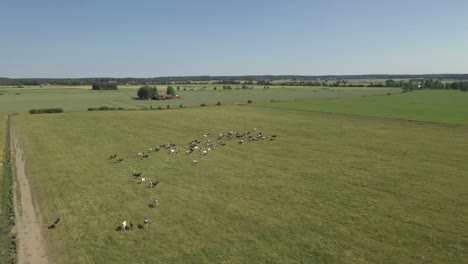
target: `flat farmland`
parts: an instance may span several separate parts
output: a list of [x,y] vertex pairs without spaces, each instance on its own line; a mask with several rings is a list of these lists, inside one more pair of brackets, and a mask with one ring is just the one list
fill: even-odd
[[[165,111],[115,111],[13,116],[12,124],[25,149],[28,175],[44,221],[43,232],[49,246],[49,258],[54,263],[283,263],[413,263],[417,262],[450,263],[463,263],[466,259],[468,215],[467,178],[468,129],[463,127],[318,113],[309,111],[243,106],[223,106]],[[184,155],[184,148],[189,140],[198,139],[205,141],[203,134],[207,132],[212,136],[229,131],[247,131],[278,136],[276,140],[238,143],[226,140],[226,145],[213,150],[203,157],[198,153]],[[172,157],[165,151],[150,153],[148,159],[142,161],[136,153],[172,142],[181,149],[181,154]],[[141,172],[151,180],[160,180],[159,184],[154,190],[131,176],[135,172]],[[135,223],[135,230],[121,231],[115,230],[125,220]],[[55,230],[46,229],[59,216],[63,223]],[[121,164],[107,158],[113,153],[125,159]],[[151,220],[147,229],[138,229],[144,218]],[[159,208],[149,208],[153,198],[159,199]],[[192,165],[192,159],[200,160],[198,165]]]
[[309,111],[336,113],[352,115],[400,119],[461,125],[468,125],[468,93],[460,91],[446,90],[425,90],[408,93],[402,93],[389,96],[379,96],[351,98],[343,98],[319,100],[308,100],[293,102],[286,102],[264,103],[258,104],[258,106]]
[[[344,88],[310,87],[276,87],[268,89],[257,86],[252,89],[241,89],[223,90],[221,85],[205,85],[182,85],[177,93],[181,95],[182,99],[157,101],[151,100],[136,100],[137,86],[122,86],[118,91],[93,91],[85,86],[71,87],[67,86],[63,87],[42,87],[8,88],[4,87],[0,88],[0,113],[26,113],[31,109],[54,108],[62,108],[66,112],[87,111],[88,108],[104,106],[116,108],[134,109],[165,108],[169,105],[170,108],[193,107],[203,104],[210,105],[215,105],[219,102],[223,105],[240,103],[245,104],[250,100],[255,103],[274,101],[287,101],[320,98],[329,98],[380,95],[400,92],[400,89],[392,88]],[[166,91],[166,86],[158,86],[159,91]],[[217,86],[217,90],[212,89]]]

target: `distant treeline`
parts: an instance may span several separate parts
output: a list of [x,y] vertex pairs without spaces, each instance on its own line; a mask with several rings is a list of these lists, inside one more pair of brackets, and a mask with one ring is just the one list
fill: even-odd
[[61,108],[48,108],[46,109],[33,109],[29,110],[29,113],[32,114],[36,114],[53,113],[61,113],[65,111]]
[[427,89],[447,89],[458,90],[466,92],[468,91],[468,81],[443,82],[439,81],[441,80],[437,80],[431,79],[423,80],[411,79],[413,80],[406,81],[402,81],[398,83],[398,87],[402,87],[404,91],[409,91]]
[[255,81],[260,85],[271,85],[266,82],[270,82],[284,80],[290,80],[295,83],[299,83],[305,81],[317,82],[350,80],[401,79],[428,79],[451,80],[468,80],[468,74],[435,74],[413,75],[397,75],[377,74],[375,75],[318,75],[314,76],[296,75],[257,75],[235,76],[190,76],[168,77],[140,78],[110,78],[106,77],[100,78],[14,78],[0,78],[0,85],[9,85],[13,86],[28,85],[91,85],[96,82],[105,83],[115,83],[119,85],[130,84],[134,85],[157,84],[189,84],[193,83],[214,81],[219,84],[254,84]]

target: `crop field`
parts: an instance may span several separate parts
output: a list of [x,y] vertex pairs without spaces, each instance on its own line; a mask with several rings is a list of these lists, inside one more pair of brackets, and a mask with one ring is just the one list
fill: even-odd
[[[116,91],[93,91],[85,86],[71,87],[50,87],[0,88],[0,113],[27,113],[30,109],[53,108],[62,108],[66,112],[85,111],[89,108],[105,106],[117,108],[133,109],[166,108],[174,108],[199,106],[203,104],[208,105],[215,105],[219,102],[223,105],[246,103],[250,100],[255,103],[263,102],[300,100],[316,98],[327,98],[348,97],[368,95],[381,95],[389,93],[398,93],[402,89],[390,88],[338,88],[316,87],[277,87],[266,89],[257,86],[253,89],[235,89],[236,85],[232,90],[223,90],[221,85],[182,85],[177,93],[181,95],[182,99],[157,101],[151,100],[135,100],[137,86],[123,86]],[[160,91],[165,91],[167,86],[158,86]],[[212,89],[217,86],[217,90]]]
[[293,102],[284,102],[266,103],[260,104],[260,106],[286,109],[335,113],[375,117],[389,118],[441,123],[461,125],[468,125],[468,93],[459,91],[448,90],[450,91],[438,90],[433,91],[427,90],[386,96],[379,96],[352,98],[346,98],[319,100],[309,100]]
[[[274,108],[243,106],[223,106],[162,111],[115,111],[13,116],[12,124],[25,149],[28,174],[44,220],[43,231],[49,246],[49,257],[52,263],[360,263],[463,263],[466,259],[468,216],[467,176],[468,130],[466,126],[452,126]],[[226,140],[226,145],[213,150],[203,157],[198,153],[183,154],[188,141],[195,139],[206,140],[202,135],[207,132],[213,136],[230,131],[262,132],[266,136],[277,135],[276,141],[262,140],[240,144]],[[150,153],[148,159],[143,160],[136,154],[169,142],[177,145],[182,153],[173,157],[165,151]],[[150,181],[159,180],[159,185],[152,189],[131,176],[136,172],[142,172]],[[125,220],[134,222],[135,230],[119,231],[115,230]],[[46,229],[59,216],[63,223],[55,230]],[[113,153],[125,159],[121,164],[107,158]],[[146,218],[150,220],[149,227],[142,229],[136,228]],[[155,197],[160,201],[156,209],[149,206]],[[192,165],[192,159],[200,160],[197,165]],[[381,96],[385,99],[399,96]]]

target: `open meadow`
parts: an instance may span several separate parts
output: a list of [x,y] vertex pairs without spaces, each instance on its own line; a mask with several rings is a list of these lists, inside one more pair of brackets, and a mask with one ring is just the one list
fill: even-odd
[[407,93],[402,93],[389,96],[364,96],[356,98],[342,98],[319,100],[310,100],[290,102],[260,103],[258,106],[309,111],[334,113],[384,118],[388,118],[408,120],[441,123],[459,125],[468,125],[468,93],[460,91],[448,90],[423,90]]
[[[181,99],[156,101],[152,100],[136,100],[138,86],[122,86],[116,91],[94,91],[88,86],[53,86],[16,88],[8,87],[0,87],[0,113],[8,114],[15,113],[27,113],[30,109],[61,108],[66,112],[87,111],[88,108],[97,108],[103,106],[115,108],[135,109],[166,108],[192,107],[203,105],[216,105],[219,101],[222,105],[245,104],[250,100],[254,103],[277,101],[288,101],[318,98],[330,98],[379,95],[402,92],[400,88],[365,88],[333,87],[273,87],[265,90],[262,86],[256,86],[252,89],[240,89],[240,86],[233,86],[233,90],[225,90],[219,85],[205,84],[207,85],[182,85],[177,93],[181,95]],[[165,92],[167,85],[158,87],[158,89]],[[217,90],[212,89],[217,86]]]
[[[12,124],[25,150],[28,175],[44,221],[42,231],[47,240],[51,263],[296,263],[463,263],[466,259],[468,215],[467,176],[468,130],[466,126],[454,126],[342,115],[296,110],[245,106],[215,106],[161,111],[115,111],[13,116]],[[260,140],[238,144],[236,140],[223,139],[227,145],[218,147],[203,157],[199,153],[185,154],[187,142],[194,139],[205,141],[227,131],[262,133],[269,138],[275,133],[276,140]],[[148,152],[148,148],[174,143],[182,151],[178,156],[169,155],[167,150]],[[117,231],[123,220],[134,222],[134,230]],[[59,216],[62,220],[61,226],[52,230],[46,229]],[[137,172],[149,178],[143,185],[131,174]],[[136,226],[149,218],[149,226],[141,230]],[[114,154],[125,159],[120,164],[108,156]],[[160,181],[156,188],[149,188],[147,181]],[[160,200],[158,208],[150,208],[153,198]],[[137,152],[148,153],[148,159],[141,159]],[[197,165],[192,164],[193,159],[200,161]]]

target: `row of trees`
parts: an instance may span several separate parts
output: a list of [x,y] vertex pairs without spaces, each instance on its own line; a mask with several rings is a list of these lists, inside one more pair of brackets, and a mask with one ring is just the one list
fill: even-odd
[[468,81],[462,81],[446,82],[444,83],[439,80],[427,79],[429,80],[416,80],[402,81],[399,83],[399,87],[402,87],[404,91],[409,91],[427,89],[447,89],[458,90],[466,92],[468,91]]
[[[142,99],[147,100],[159,95],[158,90],[156,86],[150,86],[146,85],[141,87],[140,87],[137,92],[137,95],[139,99]],[[166,94],[169,95],[176,95],[175,90],[172,86],[168,86],[166,89]]]
[[118,88],[117,83],[112,82],[94,82],[92,85],[92,90],[117,90]]
[[212,81],[218,81],[219,84],[244,84],[249,85],[256,81],[258,85],[273,85],[272,82],[278,83],[282,80],[291,80],[295,82],[308,81],[323,81],[348,80],[403,79],[428,79],[451,80],[457,81],[468,80],[468,74],[433,74],[413,75],[409,74],[403,75],[397,75],[379,74],[377,75],[317,75],[313,76],[295,75],[266,75],[244,76],[195,76],[140,78],[112,78],[108,77],[98,78],[11,78],[4,78],[0,77],[0,85],[39,85],[43,84],[60,85],[90,85],[94,82],[115,82],[121,85],[129,84],[136,85],[154,85],[158,84],[163,85],[191,84],[196,83],[209,83]]

